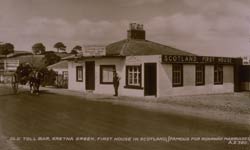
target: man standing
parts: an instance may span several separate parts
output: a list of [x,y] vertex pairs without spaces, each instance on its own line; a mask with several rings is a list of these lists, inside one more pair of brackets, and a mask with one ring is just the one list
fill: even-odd
[[115,93],[114,97],[115,96],[119,96],[118,95],[119,81],[120,79],[116,71],[114,69],[113,74],[113,82]]

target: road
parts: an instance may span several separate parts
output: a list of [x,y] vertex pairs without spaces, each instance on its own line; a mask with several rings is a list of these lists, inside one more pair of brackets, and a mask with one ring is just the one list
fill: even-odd
[[225,141],[213,142],[196,142],[192,141],[186,142],[166,142],[162,141],[154,142],[153,141],[147,142],[143,141],[131,142],[107,141],[47,141],[37,141],[37,137],[48,137],[51,139],[54,137],[94,137],[95,140],[99,137],[166,137],[170,136],[175,137],[248,137],[250,134],[250,129],[240,125],[210,120],[164,113],[140,109],[139,108],[113,104],[108,102],[100,102],[87,100],[79,97],[51,94],[45,92],[39,95],[32,95],[27,92],[22,92],[17,95],[13,95],[8,88],[0,87],[0,125],[2,134],[7,138],[14,137],[32,137],[35,139],[29,139],[17,141],[11,141],[21,150],[71,150],[94,149],[137,150],[141,149],[146,150],[158,149],[167,150],[165,149],[174,150],[196,150],[194,149],[213,150],[234,149],[246,150],[250,148],[249,144],[245,145],[233,145],[229,144]]

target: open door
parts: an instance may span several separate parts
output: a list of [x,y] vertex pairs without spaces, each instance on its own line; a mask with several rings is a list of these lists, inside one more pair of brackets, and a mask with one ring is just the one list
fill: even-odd
[[93,61],[86,61],[85,64],[86,71],[85,72],[85,80],[86,80],[85,82],[86,90],[95,90],[95,62]]
[[157,64],[155,63],[145,63],[144,66],[144,95],[147,96],[157,96]]

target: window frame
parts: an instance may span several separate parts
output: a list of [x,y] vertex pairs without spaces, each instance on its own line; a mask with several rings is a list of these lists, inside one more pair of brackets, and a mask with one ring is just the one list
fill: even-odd
[[[172,64],[172,87],[182,87],[183,85],[183,64]],[[175,73],[178,73],[179,71],[180,75],[179,78],[180,76],[180,81],[181,82],[177,83],[174,82],[175,78],[174,77]],[[180,70],[176,71],[174,69],[175,66],[179,66],[180,68]]]
[[[223,79],[224,81],[223,77],[224,73],[223,69],[223,65],[219,65],[218,64],[214,65],[214,85],[222,85],[223,83]],[[216,81],[217,78],[218,81]],[[221,81],[218,80],[221,79]],[[217,71],[216,69],[217,67]],[[217,72],[217,76],[216,74]],[[222,69],[219,69],[220,68]]]
[[[62,71],[63,79],[66,80],[68,79],[68,71]],[[65,77],[66,74],[66,77]],[[67,77],[67,78],[66,78]]]
[[[203,64],[196,64],[195,69],[195,82],[196,86],[200,86],[205,85],[205,65]],[[201,78],[203,79],[202,82],[198,82],[198,73],[201,72],[202,72],[202,74]],[[203,70],[198,70],[198,66],[199,68],[201,65],[202,69]]]
[[[126,68],[126,80],[125,87],[124,88],[139,89],[143,89],[142,86],[142,65],[127,65]],[[139,71],[139,77],[138,75],[139,80],[138,78],[139,85],[130,85],[129,82],[129,71],[130,67],[138,67],[139,68],[138,73]],[[133,82],[133,79],[132,80]]]
[[114,70],[116,70],[116,66],[114,65],[100,65],[100,84],[113,84],[113,80],[112,78],[112,82],[104,82],[103,79],[103,70],[105,67],[109,67],[113,69]]
[[[76,66],[76,82],[83,82],[83,66]],[[82,72],[81,77],[81,79],[78,78],[78,72],[81,71]]]

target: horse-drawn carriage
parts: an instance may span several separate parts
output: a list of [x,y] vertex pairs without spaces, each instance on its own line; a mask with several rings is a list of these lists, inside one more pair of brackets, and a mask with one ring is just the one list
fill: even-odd
[[0,62],[0,83],[2,83],[11,87],[13,91],[14,95],[18,93],[19,85],[29,85],[30,87],[30,92],[33,93],[37,93],[38,95],[39,90],[40,82],[43,77],[43,75],[39,69],[28,63],[22,64],[19,63],[19,60],[5,60]]
[[3,74],[2,77],[2,81],[5,85],[9,85],[11,88],[14,94],[17,94],[19,90],[20,84],[25,85],[29,85],[30,88],[29,89],[32,94],[34,93],[38,94],[39,92],[40,82],[42,77],[40,72],[34,70],[27,75],[28,76],[23,76],[19,74],[16,72],[8,72]]

